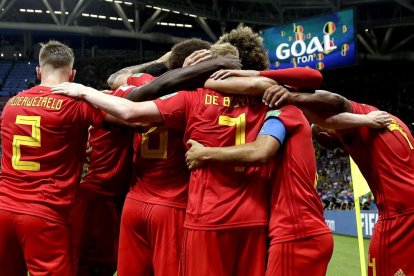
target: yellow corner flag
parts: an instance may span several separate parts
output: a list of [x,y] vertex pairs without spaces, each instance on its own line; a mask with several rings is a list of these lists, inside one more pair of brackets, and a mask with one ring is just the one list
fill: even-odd
[[367,274],[366,261],[364,249],[362,229],[361,221],[361,217],[359,197],[366,194],[371,191],[368,184],[360,171],[358,167],[350,156],[350,165],[351,169],[352,183],[354,194],[355,211],[356,215],[356,220],[358,240],[360,260],[360,264],[361,276],[366,276]]

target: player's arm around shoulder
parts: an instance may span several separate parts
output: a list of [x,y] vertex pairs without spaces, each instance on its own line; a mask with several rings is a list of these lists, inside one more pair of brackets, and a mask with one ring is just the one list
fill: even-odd
[[249,77],[230,77],[223,79],[218,79],[210,78],[205,82],[204,87],[210,89],[221,92],[231,94],[239,94],[255,96],[260,96],[270,87],[277,82],[267,77],[255,76]]
[[359,127],[380,128],[386,127],[391,123],[392,119],[390,115],[386,112],[377,110],[378,111],[372,111],[367,114],[356,114],[348,112],[343,112],[338,114],[326,113],[318,113],[314,112],[304,109],[303,111],[308,120],[313,123],[321,126],[325,128],[334,129],[343,129]]
[[162,117],[155,103],[151,101],[136,103],[123,98],[114,96],[104,93],[102,93],[96,89],[75,83],[63,83],[53,87],[52,92],[56,94],[60,94],[75,98],[84,100],[110,114],[118,118],[131,123],[134,122],[162,122]]
[[186,162],[189,169],[193,170],[198,168],[209,162],[215,162],[239,164],[247,165],[262,164],[267,163],[276,153],[280,146],[279,141],[270,135],[259,135],[254,142],[248,143],[242,145],[226,147],[206,147],[194,140],[190,140],[187,142],[190,147],[186,154]]

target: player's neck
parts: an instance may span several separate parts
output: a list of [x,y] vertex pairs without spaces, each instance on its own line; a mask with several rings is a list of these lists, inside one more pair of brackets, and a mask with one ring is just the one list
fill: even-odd
[[40,77],[41,81],[40,85],[43,86],[50,87],[64,82],[68,82],[70,80],[72,71],[71,68],[67,67],[55,68],[51,66],[47,65],[44,66],[40,68]]
[[60,74],[46,74],[46,76],[42,75],[40,86],[43,86],[50,87],[64,82],[68,82],[69,80],[69,76]]

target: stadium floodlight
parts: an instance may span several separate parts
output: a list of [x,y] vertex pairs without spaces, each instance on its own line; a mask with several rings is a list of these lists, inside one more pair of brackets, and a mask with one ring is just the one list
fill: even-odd
[[60,11],[54,11],[55,14],[62,14],[62,12]]
[[101,19],[106,19],[106,16],[102,15],[97,16]]
[[26,9],[20,9],[20,12],[26,12]]
[[115,20],[116,22],[117,18],[118,17],[112,17],[112,16],[108,18],[111,20]]
[[190,24],[185,24],[184,27],[187,28],[192,28],[192,25]]
[[95,14],[90,14],[90,17],[95,18],[97,18],[99,16]]
[[87,17],[89,17],[91,15],[87,13],[82,13],[82,16]]
[[33,13],[35,11],[32,9],[27,9],[26,11],[30,13]]
[[35,10],[35,13],[42,13],[44,11],[40,10]]
[[113,2],[113,0],[104,0],[107,2]]
[[124,4],[129,6],[133,4],[134,3],[128,2],[124,2]]
[[116,0],[113,2],[120,4],[122,4],[122,1]]

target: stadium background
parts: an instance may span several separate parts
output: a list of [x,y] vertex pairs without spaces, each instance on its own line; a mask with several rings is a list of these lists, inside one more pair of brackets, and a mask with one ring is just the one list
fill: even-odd
[[[113,72],[123,67],[156,59],[169,50],[173,44],[186,38],[197,37],[214,42],[223,33],[242,24],[252,27],[256,31],[354,7],[356,19],[355,25],[357,49],[357,61],[355,65],[339,69],[323,70],[324,79],[323,88],[343,95],[352,100],[374,105],[399,117],[414,131],[414,79],[412,73],[414,62],[414,4],[408,0],[381,1],[363,0],[328,0],[322,1],[306,0],[222,0],[160,0],[156,1],[80,0],[65,1],[61,0],[0,0],[0,109],[10,97],[35,83],[35,70],[40,42],[56,39],[66,43],[76,51],[77,82],[99,88],[107,88],[106,79]],[[348,158],[341,150],[326,150],[316,145],[319,180],[317,188],[326,210],[352,210],[354,206]],[[335,253],[329,269],[329,275],[355,275],[359,273],[356,238],[336,236]],[[362,199],[362,210],[376,210],[375,204],[370,194]]]

